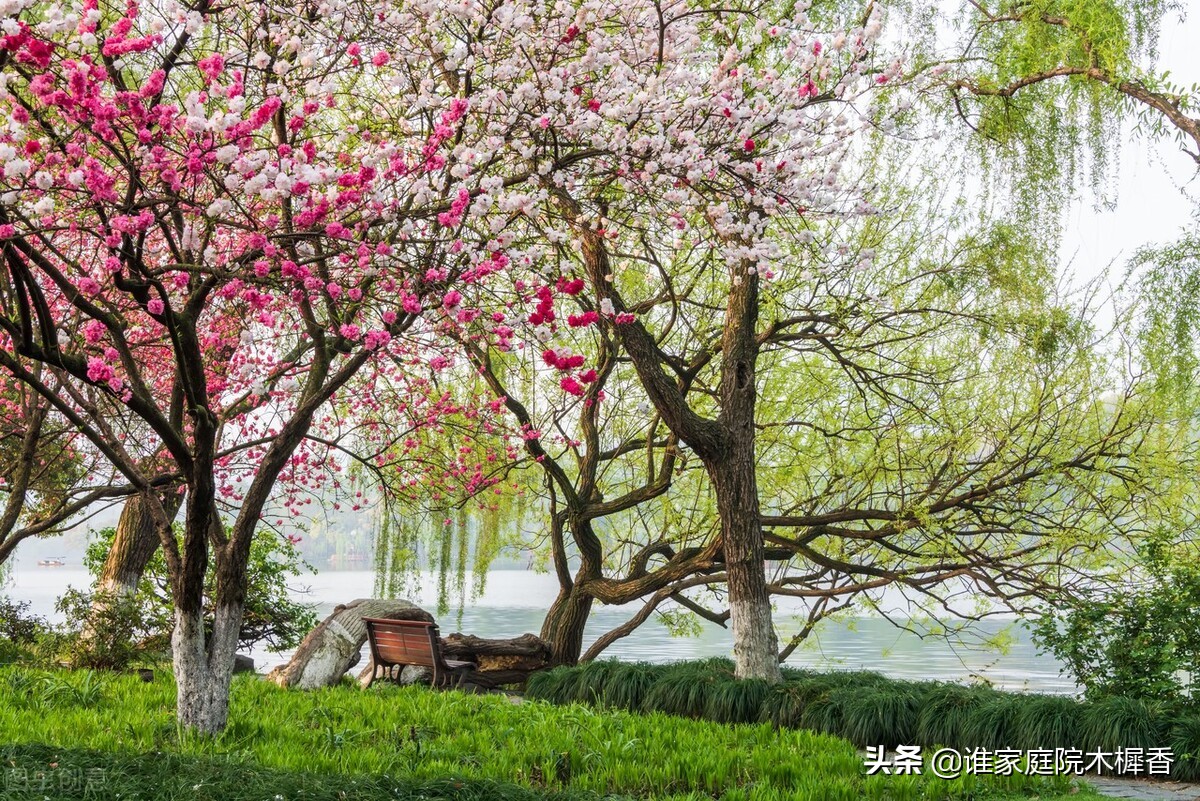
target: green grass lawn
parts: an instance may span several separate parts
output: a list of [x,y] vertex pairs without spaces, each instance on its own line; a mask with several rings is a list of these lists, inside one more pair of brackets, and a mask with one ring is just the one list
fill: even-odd
[[862,799],[1087,798],[1066,780],[1025,778],[945,781],[932,776],[865,776],[861,758],[848,741],[824,735],[763,725],[730,725],[666,716],[532,702],[516,705],[506,698],[383,686],[364,692],[352,685],[311,692],[288,691],[249,676],[235,681],[230,726],[218,739],[187,736],[174,725],[174,686],[165,675],[149,685],[129,676],[37,671],[0,667],[0,771],[0,797],[60,800],[90,798],[155,801],[184,798],[236,801],[289,801],[293,799],[583,799],[604,796],[637,798],[858,801]]

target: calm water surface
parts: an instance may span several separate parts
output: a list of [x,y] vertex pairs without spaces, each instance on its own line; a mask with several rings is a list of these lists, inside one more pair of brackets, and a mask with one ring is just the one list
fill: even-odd
[[[827,624],[812,641],[792,654],[787,664],[825,669],[871,669],[899,678],[964,681],[983,680],[1005,689],[1063,693],[1076,693],[1074,681],[1060,674],[1060,664],[1050,656],[1039,654],[1023,627],[1012,626],[1013,641],[1005,652],[962,645],[901,631],[880,617],[861,617]],[[461,604],[453,600],[448,611],[437,616],[443,633],[459,631],[485,637],[507,637],[538,631],[545,612],[558,588],[553,576],[518,570],[490,571],[483,594]],[[655,618],[609,648],[605,654],[614,658],[660,662],[731,654],[730,631],[705,621],[698,637],[675,637]],[[78,567],[44,568],[17,565],[2,591],[15,600],[29,600],[35,613],[56,621],[55,601],[68,586],[84,589],[91,583],[87,571]],[[374,571],[325,571],[295,579],[293,593],[314,606],[322,619],[338,604],[373,595]],[[584,647],[629,618],[638,607],[596,606],[589,624]],[[436,610],[438,593],[435,576],[425,574],[406,596],[432,612]],[[252,654],[260,672],[286,661],[290,654],[256,651]],[[785,606],[776,617],[783,636],[798,628]],[[979,624],[990,635],[1012,625],[1012,621],[991,620]]]

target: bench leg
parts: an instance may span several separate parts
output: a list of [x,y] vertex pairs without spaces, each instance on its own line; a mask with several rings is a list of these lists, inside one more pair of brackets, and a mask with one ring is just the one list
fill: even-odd
[[363,689],[369,689],[372,685],[378,676],[379,672],[379,666],[373,663],[372,664],[373,668],[371,677],[368,682]]

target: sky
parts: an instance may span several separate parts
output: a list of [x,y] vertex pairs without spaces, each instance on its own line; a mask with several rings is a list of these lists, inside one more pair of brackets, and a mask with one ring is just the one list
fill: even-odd
[[[1128,261],[1138,248],[1148,244],[1163,244],[1177,239],[1183,229],[1194,224],[1194,216],[1200,207],[1200,175],[1197,163],[1172,140],[1148,141],[1134,138],[1130,125],[1120,155],[1115,187],[1117,202],[1112,210],[1097,208],[1088,190],[1065,213],[1064,236],[1060,253],[1064,267],[1079,281],[1097,277],[1109,268],[1113,280],[1120,280]],[[1181,22],[1175,14],[1165,19],[1159,45],[1158,68],[1169,70],[1172,83],[1189,86],[1200,82],[1200,0],[1183,0],[1188,20]]]

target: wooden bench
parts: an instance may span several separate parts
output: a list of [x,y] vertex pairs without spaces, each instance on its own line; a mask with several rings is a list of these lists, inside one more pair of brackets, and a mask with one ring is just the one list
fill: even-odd
[[448,686],[453,679],[453,686],[461,687],[466,676],[477,669],[477,665],[471,662],[446,659],[443,654],[437,625],[429,622],[372,618],[363,618],[367,631],[373,665],[373,672],[367,687],[371,686],[382,670],[390,677],[394,668],[410,665],[428,667],[432,672],[432,687]]

